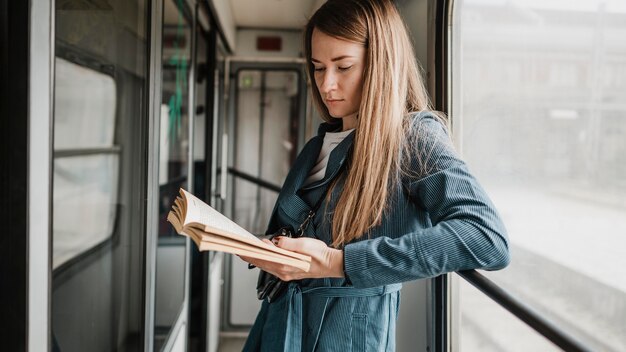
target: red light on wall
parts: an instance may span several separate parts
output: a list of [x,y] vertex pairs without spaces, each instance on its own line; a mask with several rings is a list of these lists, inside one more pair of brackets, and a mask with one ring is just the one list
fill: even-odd
[[282,47],[282,38],[280,37],[257,37],[257,50],[262,51],[281,51]]

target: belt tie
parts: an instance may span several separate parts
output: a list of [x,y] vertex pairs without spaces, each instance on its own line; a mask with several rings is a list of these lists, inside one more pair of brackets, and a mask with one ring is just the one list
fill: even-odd
[[[297,283],[290,283],[287,292],[288,307],[285,337],[284,351],[302,351],[302,326],[303,322],[302,311],[302,296],[307,295],[330,298],[351,297],[363,297],[382,296],[386,294],[399,291],[403,284],[392,284],[384,286],[370,288],[336,287],[323,287],[301,288]],[[317,334],[316,340],[317,342],[321,328]]]

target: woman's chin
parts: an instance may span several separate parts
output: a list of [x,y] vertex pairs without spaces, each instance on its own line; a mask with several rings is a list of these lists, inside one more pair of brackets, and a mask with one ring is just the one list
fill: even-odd
[[336,109],[327,109],[331,117],[340,119],[344,117],[345,115],[343,112]]

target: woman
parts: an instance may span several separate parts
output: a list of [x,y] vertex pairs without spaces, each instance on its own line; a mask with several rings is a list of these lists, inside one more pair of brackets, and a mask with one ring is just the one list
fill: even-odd
[[[270,303],[265,300],[245,345],[245,351],[366,351],[394,351],[400,282],[432,277],[448,272],[471,268],[500,269],[509,263],[508,244],[504,228],[491,202],[454,151],[441,118],[429,110],[429,105],[405,27],[391,0],[330,0],[313,15],[306,27],[305,50],[314,99],[326,123],[321,125],[318,136],[307,143],[292,167],[279,196],[268,229],[270,235],[282,227],[297,229],[304,223],[304,236],[300,238],[279,237],[273,241],[276,246],[312,256],[310,272],[250,258],[243,259],[289,283],[287,292]],[[304,221],[313,213],[312,222]]]

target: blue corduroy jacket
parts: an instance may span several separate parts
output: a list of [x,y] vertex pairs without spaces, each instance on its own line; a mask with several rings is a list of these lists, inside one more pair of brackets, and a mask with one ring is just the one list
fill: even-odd
[[[493,270],[505,267],[509,262],[508,242],[505,229],[491,201],[455,151],[444,127],[429,111],[412,115],[409,136],[409,169],[400,174],[400,184],[390,196],[390,206],[384,214],[381,224],[371,229],[369,234],[344,246],[344,263],[345,279],[310,279],[290,283],[288,293],[272,303],[264,302],[244,347],[244,351],[395,351],[395,326],[399,304],[399,290],[402,282],[433,277],[447,272],[479,268]],[[316,161],[326,132],[336,130],[339,126],[326,123],[320,126],[318,134],[305,145],[289,173],[278,198],[268,228],[269,234],[286,225],[296,230],[335,177],[340,177],[330,200],[322,202],[305,234],[332,244],[331,225],[333,209],[342,189],[344,175],[342,166],[350,156],[355,131],[347,137],[331,152],[324,179],[306,186],[302,185]]]

